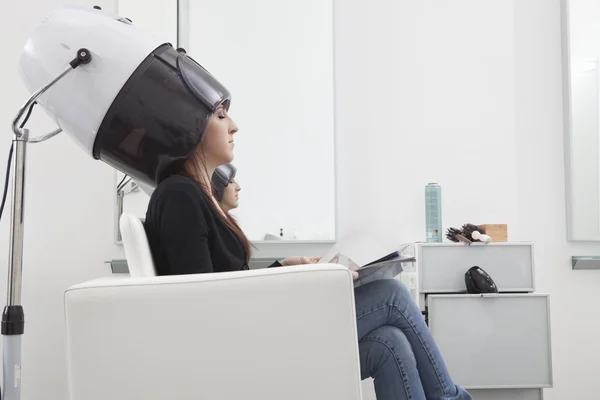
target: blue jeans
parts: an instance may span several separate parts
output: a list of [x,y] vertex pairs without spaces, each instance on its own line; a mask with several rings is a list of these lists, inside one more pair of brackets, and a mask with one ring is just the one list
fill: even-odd
[[355,297],[361,371],[361,379],[374,378],[375,391],[378,400],[469,400],[473,398],[462,388],[454,384],[438,349],[418,307],[411,297],[407,288],[398,279],[383,279],[366,284],[355,289]]

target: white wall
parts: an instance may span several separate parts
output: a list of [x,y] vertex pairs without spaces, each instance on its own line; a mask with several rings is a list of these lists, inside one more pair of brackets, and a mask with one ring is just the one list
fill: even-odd
[[[572,254],[600,254],[600,244],[570,244],[566,241],[562,127],[559,0],[504,1],[474,0],[416,2],[392,0],[362,1],[336,0],[337,95],[339,220],[341,233],[353,226],[370,225],[394,235],[401,241],[423,238],[423,187],[429,179],[438,179],[443,184],[445,225],[469,221],[509,223],[511,240],[535,240],[538,290],[551,293],[555,389],[545,391],[546,400],[595,398],[597,374],[600,370],[600,323],[596,317],[600,296],[600,272],[570,270],[569,259]],[[113,244],[112,194],[113,178],[110,168],[89,159],[65,138],[31,147],[28,176],[24,305],[27,321],[24,348],[24,399],[65,399],[62,294],[67,285],[107,273],[103,260],[122,256],[122,250]],[[61,3],[57,0],[13,1],[0,18],[2,49],[0,123],[5,126],[6,138],[0,142],[0,156],[4,157],[9,147],[9,122],[26,95],[16,73],[16,60],[27,35],[48,11]],[[8,213],[0,224],[0,261],[6,259],[8,239]],[[470,165],[469,160],[489,164],[488,174]],[[114,1],[79,2],[115,7]],[[76,173],[82,173],[86,179],[76,181]],[[5,263],[0,265],[0,273],[5,274]],[[356,160],[370,161],[368,166]],[[0,292],[5,293],[2,278]]]

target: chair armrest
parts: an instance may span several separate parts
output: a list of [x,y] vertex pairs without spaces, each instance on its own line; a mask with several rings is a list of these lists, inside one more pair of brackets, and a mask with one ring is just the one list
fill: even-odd
[[209,399],[230,400],[244,398],[268,400],[341,399],[360,400],[360,378],[353,284],[350,272],[343,266],[321,264],[224,273],[91,281],[69,288],[65,294],[68,371],[71,399],[97,400],[142,398],[146,400],[181,399]]

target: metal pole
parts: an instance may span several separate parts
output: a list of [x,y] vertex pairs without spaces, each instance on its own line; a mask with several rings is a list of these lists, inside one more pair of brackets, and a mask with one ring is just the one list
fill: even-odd
[[23,230],[24,190],[25,172],[26,142],[29,130],[25,129],[23,137],[14,139],[14,151],[12,193],[11,225],[12,229],[10,238],[9,269],[9,275],[7,303],[9,306],[20,304],[21,298],[21,288],[23,245]]
[[25,128],[21,136],[14,135],[13,146],[12,193],[11,224],[7,292],[7,305],[4,309],[2,317],[1,332],[3,336],[3,376],[2,399],[9,400],[20,400],[21,396],[21,341],[24,330],[24,314],[21,302],[24,225],[24,198],[26,147],[29,132]]
[[115,225],[116,229],[116,238],[119,243],[122,241],[122,237],[121,232],[119,225],[119,221],[124,209],[124,192],[122,189],[118,189],[117,194],[117,209]]

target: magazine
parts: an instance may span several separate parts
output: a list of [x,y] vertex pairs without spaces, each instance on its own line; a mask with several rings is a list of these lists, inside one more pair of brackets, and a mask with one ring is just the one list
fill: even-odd
[[331,263],[344,265],[351,270],[358,272],[359,277],[355,283],[355,287],[380,279],[392,278],[403,272],[402,264],[415,261],[414,255],[403,253],[410,245],[399,246],[394,244],[387,243],[382,240],[376,240],[371,236],[356,233],[346,235],[339,239],[333,247],[320,259],[319,263]]

